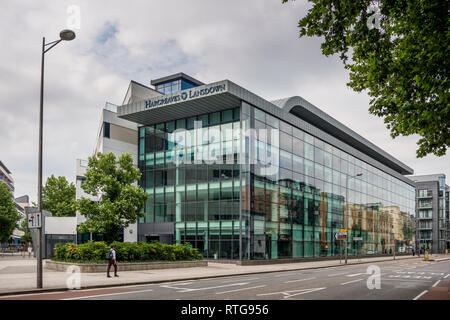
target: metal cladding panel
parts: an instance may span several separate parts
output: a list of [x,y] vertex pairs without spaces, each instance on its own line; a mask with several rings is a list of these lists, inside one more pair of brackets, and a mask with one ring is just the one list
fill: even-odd
[[[270,102],[228,80],[222,81],[190,89],[183,91],[197,90],[218,85],[225,85],[225,89],[220,92],[187,100],[168,103],[161,106],[146,108],[146,101],[142,101],[118,107],[118,116],[125,119],[136,122],[142,125],[149,125],[161,122],[174,120],[204,113],[214,112],[239,106],[244,101],[332,145],[389,174],[414,187],[414,182],[401,174],[412,172],[412,169],[402,163],[340,123],[327,115],[315,107],[310,109],[319,117],[335,126],[335,130],[352,135],[354,147],[351,140],[343,141],[295,115],[289,112],[290,108],[284,108],[288,100],[292,102],[291,98]],[[369,154],[360,151],[355,141],[362,143],[368,142]],[[153,101],[163,98],[169,98],[180,93],[180,92],[169,95],[162,95],[147,101]],[[300,97],[294,97],[300,99],[299,106],[312,105]]]

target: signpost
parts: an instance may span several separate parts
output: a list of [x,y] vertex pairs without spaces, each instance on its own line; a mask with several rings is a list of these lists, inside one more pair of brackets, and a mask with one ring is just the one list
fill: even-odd
[[361,257],[361,247],[363,246],[361,246],[363,239],[362,237],[353,237],[353,240],[358,242],[358,261],[360,261]]
[[28,227],[30,229],[36,228],[35,229],[41,228],[42,223],[42,216],[41,212],[37,212],[33,213],[30,213],[27,215]]
[[[335,239],[339,241],[340,241],[340,263],[341,265],[342,255],[342,240],[346,240],[347,238],[347,234],[346,229],[340,229],[340,231],[336,233],[335,234]],[[346,231],[341,231],[344,230]]]

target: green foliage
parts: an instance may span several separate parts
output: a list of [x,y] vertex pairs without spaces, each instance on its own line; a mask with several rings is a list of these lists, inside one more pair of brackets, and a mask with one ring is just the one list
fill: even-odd
[[88,159],[88,168],[86,172],[86,180],[82,186],[83,190],[88,194],[95,196],[101,195],[101,202],[94,202],[85,198],[80,199],[77,204],[78,211],[87,217],[87,221],[81,224],[78,230],[82,233],[88,232],[99,233],[103,233],[107,242],[110,243],[117,240],[117,234],[120,229],[128,227],[130,223],[135,223],[139,217],[143,217],[143,208],[148,196],[139,186],[135,186],[141,175],[140,171],[133,166],[133,161],[131,155],[127,153],[121,155],[117,161],[114,153],[103,154],[100,153]]
[[[377,116],[382,117],[393,138],[402,135],[406,136],[414,134],[419,134],[417,156],[422,157],[432,153],[437,156],[444,156],[450,143],[450,112],[449,93],[450,55],[448,0],[404,0],[400,1],[380,0],[375,2],[368,0],[309,0],[313,5],[306,16],[299,20],[300,36],[322,36],[324,40],[321,46],[324,55],[340,54],[341,59],[350,73],[350,81],[348,85],[357,92],[366,90],[371,98],[369,112]],[[379,11],[370,8],[376,3]]]
[[[202,255],[198,254],[198,249],[192,248],[190,243],[169,245],[156,242],[149,243],[141,242],[132,243],[124,242],[112,242],[115,247],[117,261],[125,262],[148,261],[168,261],[197,260],[202,259]],[[103,242],[96,242],[90,241],[86,243],[77,245],[71,243],[67,243],[63,245],[57,245],[54,249],[55,260],[62,261],[84,261],[105,262],[105,257],[110,247]]]
[[17,210],[14,200],[5,183],[1,181],[0,186],[0,242],[7,242],[12,234],[14,230],[17,226],[18,221],[20,220],[20,215]]
[[23,243],[27,243],[32,241],[32,239],[30,231],[28,227],[28,223],[27,219],[24,219],[21,224],[20,229],[21,231],[25,232],[24,236],[21,237],[19,241],[19,242]]
[[47,180],[45,185],[42,190],[42,208],[53,213],[53,216],[61,217],[66,216],[75,216],[76,212],[76,189],[73,183],[69,183],[64,176],[56,177],[51,175]]
[[411,241],[413,236],[415,232],[415,228],[411,226],[410,226],[405,222],[402,229],[405,241]]

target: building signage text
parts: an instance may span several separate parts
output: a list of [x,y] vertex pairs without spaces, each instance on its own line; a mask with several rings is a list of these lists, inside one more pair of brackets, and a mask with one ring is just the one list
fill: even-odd
[[199,97],[205,96],[224,91],[226,90],[225,84],[220,84],[213,86],[209,87],[200,89],[194,88],[188,90],[184,90],[175,95],[168,97],[163,97],[158,99],[145,101],[146,105],[145,108],[150,108],[158,106],[161,106],[175,102],[184,101]]

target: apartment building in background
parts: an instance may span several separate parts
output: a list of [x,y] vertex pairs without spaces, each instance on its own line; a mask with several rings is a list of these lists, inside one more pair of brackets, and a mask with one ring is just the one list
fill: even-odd
[[428,175],[420,175],[408,177],[416,183],[416,239],[418,248],[430,250],[433,253],[443,253],[450,248],[450,234],[449,211],[449,198],[450,188],[446,183],[446,178],[445,174],[432,174]]

